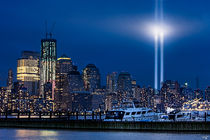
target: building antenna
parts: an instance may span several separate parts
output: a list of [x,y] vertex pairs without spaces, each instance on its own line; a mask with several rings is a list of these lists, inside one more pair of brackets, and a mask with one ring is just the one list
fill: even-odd
[[47,19],[45,22],[45,28],[46,38],[47,40],[48,34],[47,23]]
[[54,22],[52,26],[49,34],[50,36],[50,38],[52,38],[53,32],[56,22]]

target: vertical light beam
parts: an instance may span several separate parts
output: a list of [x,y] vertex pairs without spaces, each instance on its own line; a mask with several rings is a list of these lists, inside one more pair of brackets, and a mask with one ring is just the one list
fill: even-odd
[[[162,31],[160,33],[160,90],[164,81],[164,29],[162,29]],[[162,27],[163,24],[163,0],[160,0],[160,21]]]
[[[156,91],[158,88],[158,35],[156,32],[154,35],[154,43],[155,51],[155,55],[154,59],[155,63],[154,66],[155,64],[154,69],[154,87]],[[155,14],[154,12],[155,16],[155,22],[159,21],[158,20],[158,8],[159,10],[158,5],[158,1],[160,0],[155,0]]]
[[154,80],[154,86],[156,91],[158,88],[158,35],[155,35],[154,38],[155,52],[155,67],[154,71],[155,75]]
[[160,69],[160,90],[164,81],[164,33],[161,33],[160,36],[160,56],[161,54],[160,59],[160,63],[161,61],[160,66],[161,64]]

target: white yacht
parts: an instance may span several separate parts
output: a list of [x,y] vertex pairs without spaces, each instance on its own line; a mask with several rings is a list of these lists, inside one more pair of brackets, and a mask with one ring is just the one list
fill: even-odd
[[132,102],[125,102],[122,104],[123,105],[112,110],[107,112],[104,121],[157,121],[159,118],[158,114],[152,111],[152,109],[139,107],[137,106]]
[[174,113],[168,114],[169,115],[169,119],[171,120],[178,121],[210,121],[210,112],[208,111],[198,111],[186,110],[182,110],[182,111]]

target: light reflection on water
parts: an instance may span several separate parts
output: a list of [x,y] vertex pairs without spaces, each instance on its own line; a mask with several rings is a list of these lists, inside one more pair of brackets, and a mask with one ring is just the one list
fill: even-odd
[[28,129],[0,129],[0,140],[210,140],[210,134],[203,134],[183,133],[162,133],[136,132],[132,132],[112,131],[104,131],[106,132],[100,131],[82,131],[62,130],[48,130]]
[[42,131],[36,130],[29,130],[17,129],[16,132],[16,137],[25,137],[38,136],[42,137],[49,136],[57,136],[58,135],[57,131],[43,130]]

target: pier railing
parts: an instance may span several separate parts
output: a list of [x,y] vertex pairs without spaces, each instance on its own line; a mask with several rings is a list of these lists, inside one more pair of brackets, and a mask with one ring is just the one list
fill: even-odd
[[[14,112],[8,111],[4,111],[6,112],[0,112],[0,120],[38,120],[70,120],[88,120],[99,121],[103,121],[105,118],[106,112],[104,111],[86,111],[80,112],[78,111],[72,112],[64,111],[66,112],[59,111],[53,112],[55,111],[42,112],[44,111],[35,112],[27,111],[23,112],[19,111]],[[210,118],[209,114],[205,113],[205,115],[203,119],[201,120],[188,120],[190,121],[206,122],[210,120]],[[181,120],[177,120],[174,118],[169,121],[173,121],[176,122]],[[121,120],[117,119],[115,119],[111,121],[122,121],[122,118]],[[186,121],[188,121],[187,120],[183,120]],[[158,119],[157,121],[159,121]]]
[[53,111],[47,112],[41,112],[43,111],[37,112],[29,112],[31,111],[24,112],[18,111],[20,112],[0,112],[0,118],[1,120],[10,119],[42,119],[42,120],[46,119],[69,120],[103,120],[105,117],[105,112],[100,111],[98,112],[94,111],[90,111],[78,112],[79,111],[73,112],[64,112],[60,111],[54,112]]

